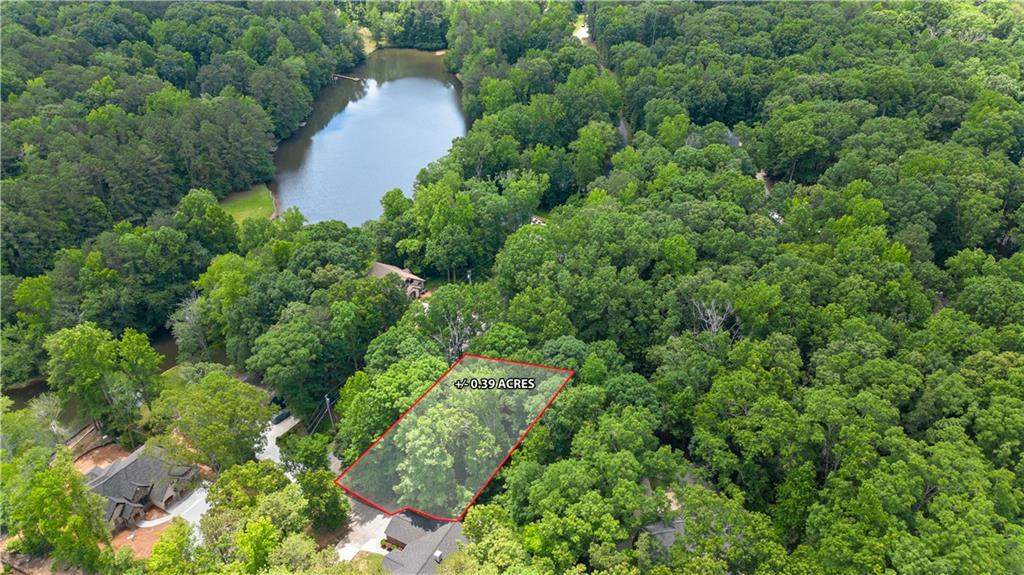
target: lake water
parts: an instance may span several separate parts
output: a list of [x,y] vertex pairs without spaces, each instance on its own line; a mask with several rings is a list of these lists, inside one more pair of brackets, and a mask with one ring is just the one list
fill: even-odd
[[[340,78],[323,89],[305,126],[292,137],[281,143],[274,156],[278,174],[270,187],[278,196],[282,210],[296,205],[311,223],[335,218],[354,226],[378,217],[383,212],[379,200],[389,190],[398,186],[409,196],[418,170],[447,153],[453,139],[465,134],[467,122],[461,110],[458,80],[444,69],[442,56],[429,52],[401,49],[386,49],[373,52],[364,64],[345,75],[366,79],[360,82]],[[176,365],[177,346],[169,331],[162,328],[150,335],[152,347],[164,356],[160,369],[165,370]],[[18,389],[3,388],[3,393],[14,400],[13,409],[24,407],[30,399],[48,390],[45,379],[40,378]],[[72,399],[62,415],[62,422],[70,424],[78,419],[76,404]],[[222,350],[214,353],[214,361],[227,362]]]
[[306,126],[279,146],[275,154],[276,176],[270,187],[277,195],[281,209],[297,206],[310,222],[334,219],[356,226],[381,215],[380,199],[389,190],[397,187],[410,196],[415,178],[420,169],[447,153],[454,138],[465,135],[467,122],[460,108],[458,80],[444,69],[442,56],[430,52],[402,49],[386,49],[373,52],[364,64],[345,75],[366,79],[362,81],[339,79],[322,90]]

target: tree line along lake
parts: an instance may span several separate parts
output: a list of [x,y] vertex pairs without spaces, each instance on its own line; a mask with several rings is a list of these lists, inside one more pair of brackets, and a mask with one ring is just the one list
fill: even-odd
[[387,191],[397,187],[410,196],[417,172],[449,151],[452,140],[465,134],[468,122],[460,107],[460,86],[456,77],[445,69],[442,54],[408,49],[385,49],[372,52],[364,63],[322,90],[306,123],[295,135],[281,142],[274,155],[276,175],[270,186],[280,210],[296,206],[309,221],[339,220],[353,226],[381,216],[380,200]]
[[[454,139],[466,133],[468,122],[460,106],[460,85],[456,77],[445,69],[442,54],[410,49],[383,49],[372,52],[362,64],[322,90],[305,125],[291,137],[281,142],[274,154],[276,177],[269,185],[280,210],[296,206],[309,221],[340,220],[353,227],[382,215],[380,200],[388,190],[398,187],[409,196],[418,171],[447,153]],[[32,381],[5,387],[4,393],[14,400],[13,408],[23,407],[29,399],[47,391],[45,379],[37,378]],[[162,369],[174,367],[178,347],[168,329],[161,329],[150,335],[154,349],[165,356]],[[61,418],[68,424],[77,417],[73,399]]]

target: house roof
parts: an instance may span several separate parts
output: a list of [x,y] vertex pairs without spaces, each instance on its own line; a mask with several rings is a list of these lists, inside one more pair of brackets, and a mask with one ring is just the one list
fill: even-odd
[[431,520],[414,513],[408,512],[402,512],[392,517],[385,529],[385,536],[406,545],[432,532],[441,526],[441,522]]
[[458,551],[458,543],[467,541],[462,532],[461,523],[449,522],[407,544],[405,548],[389,552],[384,559],[384,565],[393,573],[404,574],[430,575],[436,573],[440,560]]
[[108,520],[131,517],[135,511],[145,506],[144,498],[139,498],[140,490],[146,495],[150,493],[164,494],[174,482],[189,475],[195,468],[169,463],[163,459],[163,451],[159,448],[142,446],[129,455],[111,464],[106,468],[101,470],[93,469],[87,476],[87,484],[93,491],[107,499],[106,516]]
[[414,274],[410,270],[379,262],[374,262],[368,273],[370,276],[377,277],[385,277],[390,274],[397,274],[402,280],[410,279],[425,282],[424,279]]
[[684,520],[678,516],[669,523],[661,521],[644,526],[645,531],[667,548],[672,546],[678,536],[683,534],[685,527]]

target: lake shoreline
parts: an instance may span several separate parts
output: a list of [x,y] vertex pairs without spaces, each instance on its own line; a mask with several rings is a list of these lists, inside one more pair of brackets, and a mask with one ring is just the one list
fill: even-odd
[[[252,193],[260,186],[265,186],[269,191],[272,204],[272,210],[268,217],[271,221],[279,218],[285,209],[277,186],[280,170],[279,155],[297,140],[307,138],[304,128],[325,105],[324,100],[329,99],[328,91],[340,82],[350,82],[355,81],[364,83],[372,78],[361,77],[369,63],[371,54],[407,52],[443,58],[448,50],[423,50],[412,48],[381,46],[374,42],[368,35],[364,35],[364,47],[367,57],[357,66],[347,72],[358,75],[354,77],[346,76],[334,79],[321,90],[314,102],[309,114],[305,117],[299,130],[284,139],[274,140],[272,154],[275,167],[274,177],[267,181],[256,184],[250,189],[233,191],[220,201],[222,205],[240,200],[240,198]],[[456,85],[456,93],[461,96],[461,79],[458,74],[448,74]],[[470,122],[463,114],[465,125],[464,134],[468,129]],[[458,104],[461,113],[461,97],[458,97]],[[310,214],[302,214],[308,218]],[[343,109],[336,113],[342,113]]]
[[11,384],[5,384],[1,387],[3,391],[19,391],[24,390],[40,383],[46,383],[46,379],[43,375],[39,375]]
[[[288,207],[297,206],[309,222],[340,220],[353,227],[379,217],[378,200],[389,188],[400,187],[409,196],[415,173],[451,149],[451,140],[445,140],[443,150],[426,158],[397,158],[397,165],[374,165],[373,155],[362,147],[348,149],[327,161],[312,151],[314,137],[337,138],[337,134],[328,134],[339,129],[343,123],[353,138],[367,139],[367,133],[350,122],[334,122],[337,116],[350,112],[349,106],[359,103],[369,106],[364,99],[379,97],[378,92],[395,89],[391,84],[399,80],[420,78],[435,79],[448,88],[451,100],[449,116],[457,114],[461,123],[456,131],[450,124],[441,126],[440,134],[452,133],[452,140],[465,134],[471,124],[461,107],[461,80],[444,67],[443,58],[447,50],[426,50],[376,45],[363,62],[348,72],[351,76],[336,79],[322,89],[300,129],[286,139],[278,141],[274,152],[275,176],[267,184],[275,207],[271,218],[278,218]],[[418,125],[437,121],[437,110],[428,108],[425,114],[394,130],[393,147],[399,147],[411,141],[429,140],[429,135],[400,133],[404,129],[416,129]],[[403,168],[413,173],[409,181],[373,189],[372,194],[358,194],[358,190],[365,189],[371,173],[377,173],[380,179],[386,179],[388,174]],[[409,107],[436,106],[439,96],[420,91],[414,100],[405,102],[389,114],[401,115]],[[330,185],[335,195],[314,207],[309,207],[310,199]],[[350,161],[345,170],[329,164],[345,163],[348,155],[362,156],[362,161]],[[300,173],[307,169],[307,164],[318,162],[316,176]],[[336,213],[339,204],[352,211],[352,215]],[[368,211],[365,199],[373,195],[373,205]],[[391,150],[385,147],[376,157],[391,154]],[[367,211],[376,212],[357,222]],[[338,188],[351,195],[336,195]],[[297,185],[302,191],[303,196],[296,196]],[[379,134],[370,134],[369,139],[380,138]],[[385,127],[374,132],[389,133]],[[379,121],[387,121],[391,116],[386,115]]]

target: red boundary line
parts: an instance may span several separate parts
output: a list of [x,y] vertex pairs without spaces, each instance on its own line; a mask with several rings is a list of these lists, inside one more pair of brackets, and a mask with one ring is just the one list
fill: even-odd
[[[334,481],[335,485],[359,500],[389,516],[393,516],[404,511],[411,511],[434,520],[449,522],[460,522],[465,515],[482,493],[490,484],[514,452],[522,443],[530,432],[553,402],[564,389],[575,374],[575,370],[472,354],[464,354],[451,366],[406,410],[376,439],[366,449],[355,461],[342,471]],[[341,479],[362,459],[443,380],[467,357],[479,358],[487,360],[564,372],[569,374],[538,414],[531,422],[515,444],[508,452],[467,505],[456,518],[441,517],[430,514],[416,508],[408,506],[392,511],[383,508],[354,490],[341,484]]]

